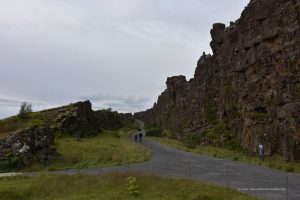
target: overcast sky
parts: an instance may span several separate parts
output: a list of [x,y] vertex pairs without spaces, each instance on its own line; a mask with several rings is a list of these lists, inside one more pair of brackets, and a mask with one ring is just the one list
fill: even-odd
[[34,110],[38,110],[71,103],[82,100],[90,99],[93,104],[94,109],[98,109],[111,107],[115,110],[123,112],[136,112],[152,107],[158,96],[165,88],[166,77],[177,75],[185,75],[188,79],[193,76],[197,61],[203,51],[210,53],[209,43],[211,39],[209,33],[213,23],[222,22],[228,25],[230,21],[234,21],[240,17],[241,12],[250,0],[0,0],[0,119],[17,113],[22,101],[32,102]]

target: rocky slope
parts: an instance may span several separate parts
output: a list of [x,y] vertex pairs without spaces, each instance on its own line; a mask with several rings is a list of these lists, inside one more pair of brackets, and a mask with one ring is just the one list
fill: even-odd
[[101,129],[115,129],[120,128],[126,125],[130,126],[131,121],[133,124],[133,116],[130,114],[121,114],[107,110],[93,111],[90,101],[86,101],[84,102],[79,102],[65,106],[34,113],[28,113],[27,117],[21,118],[18,116],[12,117],[4,120],[0,120],[0,160],[9,160],[14,159],[20,167],[31,165],[32,163],[37,162],[43,164],[47,164],[57,156],[59,155],[54,148],[55,136],[57,134],[69,134],[75,138],[79,138],[96,134],[101,132]]
[[[153,125],[172,130],[174,138],[181,139],[191,133],[207,137],[208,130],[213,130],[214,136],[222,143],[233,138],[244,148],[256,153],[258,144],[262,142],[265,146],[267,154],[280,154],[289,160],[300,159],[300,57],[299,53],[300,45],[300,5],[299,0],[251,0],[239,19],[228,27],[220,23],[214,24],[211,33],[211,47],[214,55],[203,54],[198,62],[194,77],[188,82],[184,76],[171,77],[167,79],[167,88],[159,97],[153,108],[141,113],[136,113],[134,116]],[[199,143],[206,143],[200,136]]]

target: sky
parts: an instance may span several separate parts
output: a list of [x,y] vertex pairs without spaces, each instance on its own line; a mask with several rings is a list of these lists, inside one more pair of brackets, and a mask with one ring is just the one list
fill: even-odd
[[0,119],[17,114],[22,102],[26,101],[32,103],[34,111],[65,105],[70,103],[89,99],[93,105],[93,109],[111,108],[121,112],[136,112],[151,108],[159,95],[166,87],[165,83],[168,76],[184,75],[189,79],[193,77],[197,61],[203,52],[212,53],[209,44],[211,40],[210,33],[213,23],[221,22],[227,25],[238,18],[250,0],[101,0],[0,0]]

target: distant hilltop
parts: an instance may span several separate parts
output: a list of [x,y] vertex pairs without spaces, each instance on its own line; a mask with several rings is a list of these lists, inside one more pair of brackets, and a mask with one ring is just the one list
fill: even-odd
[[160,96],[152,108],[144,112],[136,113],[136,117],[153,126],[157,126],[171,131],[173,138],[183,140],[188,137],[193,138],[198,138],[198,143],[204,145],[208,144],[223,145],[235,143],[239,146],[251,152],[257,152],[258,143],[264,144],[266,153],[270,155],[275,154],[281,155],[288,160],[300,159],[300,28],[300,5],[299,0],[251,0],[237,21],[231,22],[229,28],[220,23],[214,24],[211,33],[212,40],[210,44],[214,55],[203,54],[198,62],[194,77],[188,82],[184,76],[171,77],[167,79],[167,88]]

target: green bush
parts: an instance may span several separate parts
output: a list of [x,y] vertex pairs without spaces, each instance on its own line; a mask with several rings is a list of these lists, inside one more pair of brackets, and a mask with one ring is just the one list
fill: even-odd
[[20,107],[19,113],[19,117],[22,118],[26,118],[28,113],[31,113],[32,111],[32,106],[31,104],[27,102],[23,102]]
[[127,189],[130,195],[135,196],[135,197],[140,196],[140,193],[139,188],[137,183],[137,179],[135,177],[131,176],[127,178]]
[[183,139],[183,143],[189,148],[197,148],[195,147],[201,143],[201,138],[202,140],[201,134],[197,133],[190,133],[186,135],[185,135]]
[[240,159],[239,156],[235,155],[233,158],[234,161],[238,161]]
[[295,168],[290,166],[288,167],[286,167],[285,171],[288,172],[295,172]]
[[13,157],[14,158],[10,158],[6,160],[0,160],[0,173],[11,172],[17,170],[18,170],[18,162],[17,158]]
[[204,113],[205,117],[210,123],[214,123],[216,121],[217,117],[217,109],[213,102],[211,100],[207,100],[204,104]]
[[163,136],[163,132],[160,128],[156,127],[153,127],[146,130],[146,135],[148,136],[157,137],[161,137]]

